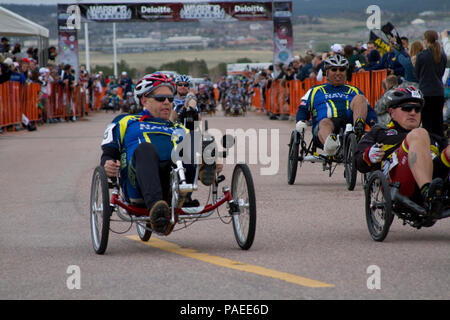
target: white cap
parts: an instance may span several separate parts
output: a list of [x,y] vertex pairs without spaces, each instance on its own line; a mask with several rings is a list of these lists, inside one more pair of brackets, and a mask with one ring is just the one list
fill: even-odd
[[44,67],[42,67],[39,69],[39,73],[41,74],[45,73],[49,73],[49,69]]
[[13,60],[9,57],[7,58],[2,62],[6,65],[9,66],[11,66],[13,64]]
[[343,49],[341,45],[339,44],[333,44],[331,47],[331,51],[335,52],[336,53],[341,53]]
[[128,72],[124,71],[123,70],[122,75],[127,75],[127,73]]

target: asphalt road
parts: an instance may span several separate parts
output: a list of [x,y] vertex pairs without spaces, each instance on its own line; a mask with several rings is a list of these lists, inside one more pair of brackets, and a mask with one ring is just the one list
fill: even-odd
[[[338,167],[331,178],[320,164],[305,164],[300,168],[294,185],[288,185],[286,176],[287,148],[290,133],[294,125],[292,121],[270,120],[262,114],[252,113],[244,118],[225,118],[219,115],[209,118],[209,127],[219,129],[254,129],[261,135],[257,143],[272,133],[274,139],[268,152],[254,143],[246,145],[247,163],[253,158],[251,168],[256,190],[257,206],[257,228],[255,242],[249,251],[242,251],[236,244],[231,224],[224,224],[218,219],[198,222],[167,237],[155,236],[146,244],[136,240],[136,230],[134,226],[124,234],[111,234],[106,255],[96,255],[92,249],[89,218],[89,203],[91,176],[100,156],[100,145],[104,130],[114,115],[98,112],[81,121],[40,126],[36,132],[23,131],[0,135],[0,210],[2,220],[0,224],[0,299],[155,299],[224,300],[233,299],[267,300],[332,299],[450,299],[450,219],[439,221],[434,227],[417,230],[403,224],[396,218],[384,243],[376,243],[370,237],[365,220],[363,192],[360,179],[354,191],[347,191],[343,175],[343,167]],[[222,185],[230,185],[233,164],[226,164],[224,172],[227,178]],[[125,223],[113,223],[114,231],[126,231],[130,226]],[[208,189],[203,187],[195,197],[205,201]]]

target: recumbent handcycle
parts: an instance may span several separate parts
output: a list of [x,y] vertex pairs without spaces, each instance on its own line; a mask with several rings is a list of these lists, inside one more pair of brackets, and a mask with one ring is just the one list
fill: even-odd
[[318,146],[313,137],[308,145],[305,138],[305,129],[303,129],[301,133],[294,129],[291,134],[289,144],[288,143],[289,149],[287,171],[288,184],[294,184],[299,166],[300,168],[305,161],[313,163],[320,162],[323,164],[323,171],[328,171],[330,178],[339,164],[344,164],[344,174],[348,190],[353,190],[356,184],[357,172],[355,154],[357,146],[357,138],[355,133],[354,133],[352,124],[347,124],[345,130],[342,130],[337,136],[340,142],[340,146],[335,156],[330,156],[318,153],[317,150]]
[[[249,167],[243,163],[236,164],[233,171],[231,183],[231,188],[226,186],[222,187],[222,196],[218,196],[218,185],[225,180],[225,176],[216,174],[215,179],[211,186],[209,195],[212,201],[204,206],[194,207],[182,207],[188,194],[198,190],[199,170],[200,165],[196,165],[195,177],[193,183],[186,183],[185,169],[181,160],[177,160],[172,166],[170,174],[170,226],[168,234],[187,227],[198,221],[209,219],[216,210],[219,219],[226,224],[232,223],[236,241],[241,249],[247,250],[253,245],[256,229],[256,200],[253,179]],[[136,223],[137,233],[142,241],[148,241],[153,233],[150,223],[149,210],[145,207],[136,206],[125,201],[118,182],[108,178],[103,166],[97,166],[94,171],[91,185],[90,208],[91,234],[94,251],[98,254],[104,254],[107,247],[110,231],[116,232],[110,228],[110,221],[127,222],[131,224]],[[222,145],[225,150],[217,155],[226,158],[228,149],[234,145],[234,137],[225,134],[222,138]],[[202,151],[211,144],[215,142],[213,137],[207,134],[202,134]],[[228,210],[227,214],[220,214],[218,208],[224,204],[227,205]],[[204,155],[196,151],[195,156],[198,164]],[[207,132],[207,121],[205,121],[205,132]],[[177,224],[180,228],[174,229]]]
[[377,170],[366,174],[366,182],[364,186],[365,196],[365,211],[367,224],[369,232],[373,240],[381,242],[385,239],[395,216],[402,220],[404,225],[408,224],[415,228],[430,227],[434,225],[438,220],[450,217],[450,203],[449,190],[450,185],[448,176],[444,183],[444,191],[440,197],[440,201],[442,202],[443,210],[439,217],[432,217],[421,204],[399,193],[400,186],[400,182],[390,182],[382,170]]

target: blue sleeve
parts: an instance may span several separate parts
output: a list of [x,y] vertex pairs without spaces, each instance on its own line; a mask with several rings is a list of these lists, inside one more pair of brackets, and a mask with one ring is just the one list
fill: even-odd
[[393,66],[394,74],[398,76],[404,76],[405,74],[405,69],[400,62],[396,59],[393,64]]
[[311,68],[307,66],[305,66],[301,69],[300,76],[300,81],[302,81],[308,78],[309,77]]
[[310,98],[309,96],[308,101],[301,101],[301,102],[296,115],[296,122],[300,121],[309,120],[311,115],[310,108],[309,109],[310,103]]
[[380,63],[376,65],[375,66],[372,70],[380,70],[389,68],[388,57],[388,53],[385,53],[382,57]]
[[374,109],[368,104],[368,113],[366,119],[366,123],[368,124],[372,123],[370,122],[378,123],[378,120],[377,115]]

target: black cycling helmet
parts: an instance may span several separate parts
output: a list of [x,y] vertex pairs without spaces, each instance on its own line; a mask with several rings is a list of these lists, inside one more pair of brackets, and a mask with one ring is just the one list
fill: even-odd
[[386,102],[388,108],[395,108],[400,106],[406,103],[413,102],[419,103],[423,108],[424,102],[423,95],[420,90],[412,86],[404,88],[395,88],[389,91],[386,96],[387,104]]

